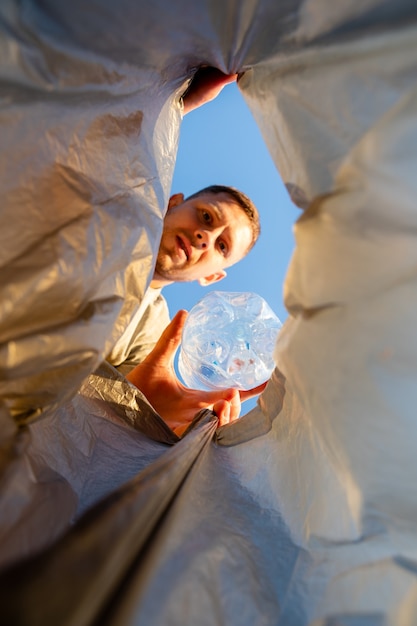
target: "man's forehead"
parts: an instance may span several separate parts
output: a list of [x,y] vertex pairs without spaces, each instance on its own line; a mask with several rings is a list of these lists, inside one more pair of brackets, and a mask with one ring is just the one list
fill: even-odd
[[237,211],[239,216],[241,212],[249,221],[249,219],[243,209],[233,197],[228,194],[224,192],[218,193],[207,192],[196,197],[194,199],[201,202],[212,206],[218,213],[222,217],[226,215],[231,212],[230,210],[231,208],[233,212]]

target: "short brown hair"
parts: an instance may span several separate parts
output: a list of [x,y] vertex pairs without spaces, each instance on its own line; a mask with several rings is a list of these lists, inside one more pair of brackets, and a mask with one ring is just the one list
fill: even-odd
[[261,231],[259,214],[257,208],[247,195],[233,187],[221,185],[212,185],[202,189],[187,197],[186,200],[187,200],[206,194],[219,194],[223,193],[228,195],[243,210],[248,217],[251,225],[252,233],[252,240],[247,252],[249,252],[257,241]]

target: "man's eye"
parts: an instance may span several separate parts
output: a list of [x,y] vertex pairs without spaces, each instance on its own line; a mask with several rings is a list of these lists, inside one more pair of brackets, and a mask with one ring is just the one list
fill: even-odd
[[211,216],[209,212],[207,211],[202,211],[202,217],[204,222],[208,224],[211,222]]
[[227,252],[227,246],[225,242],[224,241],[220,241],[219,244],[219,248],[222,254],[225,255]]

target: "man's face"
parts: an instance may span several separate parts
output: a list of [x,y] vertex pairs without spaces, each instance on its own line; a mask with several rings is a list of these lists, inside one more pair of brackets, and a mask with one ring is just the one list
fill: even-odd
[[164,223],[164,227],[155,269],[154,279],[167,283],[177,281],[186,281],[199,280],[200,284],[210,284],[226,276],[224,269],[232,265],[244,257],[252,241],[252,230],[248,215],[226,194],[212,194],[209,193],[184,201],[182,193],[171,197]]

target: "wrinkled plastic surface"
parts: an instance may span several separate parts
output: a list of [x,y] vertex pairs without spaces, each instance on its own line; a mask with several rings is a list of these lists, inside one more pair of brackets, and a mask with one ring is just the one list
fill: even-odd
[[[130,490],[126,500],[115,495],[105,508],[79,526],[70,550],[54,549],[50,557],[32,569],[23,563],[16,577],[4,573],[2,613],[15,609],[21,623],[44,625],[43,612],[52,610],[51,624],[213,625],[213,620],[232,626],[261,623],[283,625],[411,626],[417,622],[417,420],[417,336],[415,332],[417,245],[417,119],[417,22],[415,1],[342,0],[190,2],[88,2],[37,1],[1,2],[1,260],[0,291],[2,438],[1,526],[9,562],[50,544],[85,507],[129,479],[140,482],[139,493]],[[198,64],[212,64],[225,71],[245,72],[238,82],[291,196],[305,210],[295,227],[296,247],[283,290],[290,317],[280,333],[275,355],[277,367],[256,408],[201,446],[186,436],[161,473],[158,461],[171,451],[166,432],[153,428],[156,418],[125,382],[94,376],[74,395],[126,324],[149,281],[171,179],[180,120],[177,96]],[[26,431],[15,432],[13,418],[33,421]],[[146,494],[142,518],[134,504]],[[163,502],[157,522],[152,511]],[[146,550],[140,541],[146,526]]]
[[233,292],[213,291],[202,298],[190,311],[183,330],[178,363],[179,372],[188,387],[205,390],[235,388],[243,390],[251,389],[266,381],[274,369],[273,351],[281,323],[265,300],[257,294],[249,292]]

